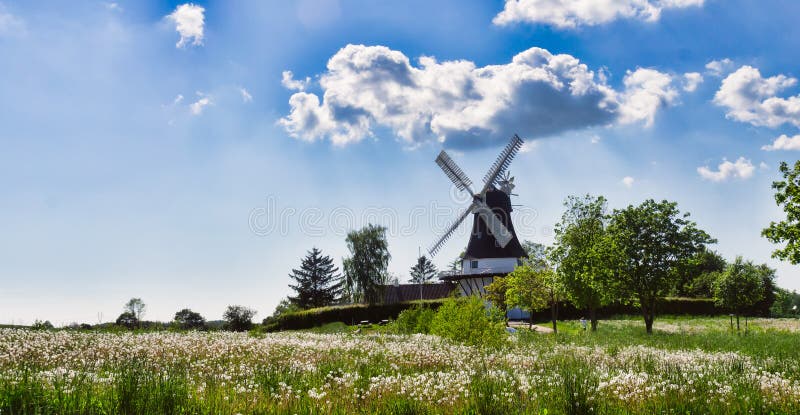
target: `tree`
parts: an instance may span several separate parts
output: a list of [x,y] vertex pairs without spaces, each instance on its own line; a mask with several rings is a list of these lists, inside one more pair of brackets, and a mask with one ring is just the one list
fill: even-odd
[[206,321],[200,314],[189,309],[185,308],[177,312],[174,317],[174,321],[180,328],[188,330],[195,329],[200,329],[204,328]]
[[293,269],[289,276],[297,285],[289,285],[298,295],[288,297],[291,302],[301,309],[307,309],[332,305],[341,293],[341,283],[338,268],[334,266],[333,261],[329,256],[324,256],[320,250],[315,247],[303,258],[299,269]]
[[383,287],[388,277],[387,267],[391,257],[389,253],[385,227],[371,224],[359,230],[349,232],[346,239],[347,246],[350,252],[351,256],[343,260],[344,275],[343,282],[344,293],[353,302],[364,302],[372,304],[382,301]]
[[410,270],[410,282],[418,284],[426,284],[431,282],[435,278],[438,273],[437,269],[430,259],[423,255],[418,258],[417,262]]
[[776,192],[774,196],[777,205],[781,207],[786,213],[786,219],[779,222],[772,221],[768,227],[763,230],[761,234],[771,242],[777,244],[785,243],[785,247],[773,251],[772,257],[783,260],[787,260],[794,265],[800,263],[800,160],[797,160],[791,170],[786,162],[781,162],[779,169],[785,180],[772,182],[772,187]]
[[137,322],[141,322],[141,317],[145,314],[146,306],[142,299],[138,298],[132,298],[124,305],[124,310],[131,313],[135,315]]
[[727,266],[726,260],[716,252],[705,248],[695,254],[679,262],[675,268],[676,280],[676,284],[673,295],[684,297],[705,298],[713,298],[713,292],[712,285],[719,273],[723,272]]
[[507,313],[508,309],[507,304],[507,297],[506,297],[508,285],[507,285],[507,276],[495,276],[492,283],[484,287],[486,293],[483,298],[488,301],[502,313],[503,317],[507,325]]
[[460,254],[449,263],[449,270],[455,272],[461,272],[462,270],[463,258],[466,252],[465,250],[462,250]]
[[777,289],[775,282],[776,270],[770,267],[766,264],[756,265],[756,270],[761,280],[762,293],[762,297],[753,304],[747,311],[749,314],[765,317],[769,317],[771,308],[777,299]]
[[547,257],[548,249],[546,245],[539,243],[531,241],[526,240],[522,242],[522,246],[527,255],[523,260],[529,263],[533,264],[547,261]]
[[139,321],[134,313],[129,311],[125,311],[120,314],[116,320],[115,324],[122,326],[132,329],[138,325]]
[[739,316],[748,308],[763,298],[763,282],[761,272],[752,262],[743,260],[740,255],[726,270],[714,284],[715,303],[733,312],[736,316],[736,323],[737,331],[739,331]]
[[252,318],[258,313],[254,310],[243,306],[236,305],[232,305],[227,307],[227,308],[223,315],[223,318],[226,322],[229,329],[233,331],[244,331],[249,330],[252,326]]
[[604,242],[607,223],[607,202],[603,196],[594,197],[588,194],[582,197],[569,196],[564,203],[566,209],[555,229],[555,243],[550,255],[553,262],[558,265],[557,270],[562,277],[567,297],[578,308],[588,311],[592,332],[597,330],[597,321],[596,310],[609,302],[611,293],[610,274]]
[[518,307],[530,312],[529,327],[532,327],[533,315],[535,311],[551,307],[551,319],[554,333],[557,333],[557,305],[561,295],[562,289],[558,275],[551,269],[545,266],[535,268],[529,265],[523,265],[515,268],[506,278],[507,289],[506,294],[506,302],[508,307]]
[[707,244],[717,242],[705,232],[697,228],[695,223],[688,219],[689,213],[681,214],[675,202],[662,201],[658,202],[650,199],[637,206],[631,205],[624,209],[614,211],[607,229],[609,248],[606,255],[611,261],[611,267],[619,281],[618,293],[638,301],[645,323],[647,333],[652,334],[656,300],[666,295],[674,285],[675,274],[674,269],[680,261],[695,254]]

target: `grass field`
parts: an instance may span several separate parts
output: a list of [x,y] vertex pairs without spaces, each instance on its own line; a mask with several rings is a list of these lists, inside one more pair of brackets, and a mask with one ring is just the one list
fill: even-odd
[[490,350],[449,343],[433,336],[400,336],[378,333],[353,333],[351,328],[333,325],[316,332],[277,333],[263,336],[229,333],[174,333],[112,334],[0,329],[0,414],[135,414],[190,413],[194,414],[275,413],[308,414],[384,413],[557,414],[563,413],[800,414],[800,322],[796,320],[753,320],[746,336],[730,332],[728,318],[660,318],[651,337],[644,334],[643,322],[636,318],[601,321],[599,333],[583,332],[576,322],[561,322],[559,336],[522,332],[512,337],[505,349]]

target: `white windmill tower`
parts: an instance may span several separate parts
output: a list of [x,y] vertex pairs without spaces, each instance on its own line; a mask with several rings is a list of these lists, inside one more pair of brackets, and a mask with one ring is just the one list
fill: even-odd
[[526,254],[517,238],[510,216],[512,209],[510,200],[511,192],[514,186],[512,177],[505,172],[524,142],[515,134],[485,175],[482,189],[476,193],[471,189],[472,182],[444,150],[437,157],[436,162],[459,190],[468,192],[472,197],[472,203],[447,229],[437,242],[428,251],[433,257],[471,212],[474,216],[472,230],[460,271],[442,275],[440,279],[457,283],[463,295],[477,294],[482,296],[485,292],[484,287],[492,282],[494,276],[504,275],[512,271]]

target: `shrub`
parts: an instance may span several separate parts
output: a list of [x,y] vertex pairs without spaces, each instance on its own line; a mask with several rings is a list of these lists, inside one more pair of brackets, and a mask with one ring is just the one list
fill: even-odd
[[429,307],[419,305],[415,305],[414,307],[402,311],[398,316],[394,324],[394,328],[398,333],[405,334],[421,333],[426,334],[430,333],[431,322],[436,314],[436,311]]
[[430,333],[456,341],[471,345],[480,345],[494,347],[502,345],[506,339],[505,324],[501,313],[493,306],[487,306],[483,300],[476,296],[450,298],[444,301],[431,322]]

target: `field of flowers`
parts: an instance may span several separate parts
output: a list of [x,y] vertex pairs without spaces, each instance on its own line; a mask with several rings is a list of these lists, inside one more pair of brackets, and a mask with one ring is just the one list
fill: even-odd
[[644,330],[632,320],[602,322],[598,334],[580,332],[575,322],[563,324],[557,340],[551,335],[521,333],[512,337],[506,348],[490,350],[450,343],[434,336],[414,335],[291,332],[256,336],[240,333],[172,333],[114,334],[0,329],[0,414],[145,414],[178,413],[207,414],[444,413],[494,414],[627,413],[800,414],[800,337],[797,320],[754,322],[748,336],[728,332],[724,319],[664,320],[653,336],[637,334]]

